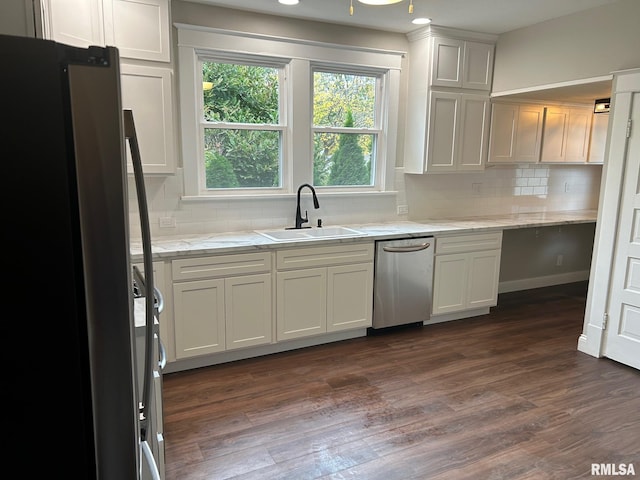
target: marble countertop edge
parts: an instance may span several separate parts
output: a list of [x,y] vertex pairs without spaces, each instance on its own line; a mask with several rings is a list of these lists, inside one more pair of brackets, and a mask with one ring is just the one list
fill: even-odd
[[[580,210],[578,211],[536,212],[517,214],[460,217],[392,222],[342,225],[366,234],[353,237],[278,241],[272,240],[254,231],[216,233],[212,234],[158,237],[152,241],[152,253],[155,260],[215,254],[256,252],[275,249],[361,242],[365,240],[373,241],[407,237],[415,237],[436,235],[474,233],[511,229],[543,227],[581,223],[594,223],[597,218],[597,210]],[[130,244],[132,262],[142,261],[142,246],[140,241],[134,239]]]

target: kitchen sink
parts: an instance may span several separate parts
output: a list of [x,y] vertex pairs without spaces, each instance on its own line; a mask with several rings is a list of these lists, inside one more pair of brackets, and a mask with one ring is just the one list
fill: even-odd
[[275,241],[309,240],[320,239],[325,239],[366,236],[367,234],[350,228],[339,226],[333,226],[329,227],[310,228],[296,229],[272,230],[255,232]]

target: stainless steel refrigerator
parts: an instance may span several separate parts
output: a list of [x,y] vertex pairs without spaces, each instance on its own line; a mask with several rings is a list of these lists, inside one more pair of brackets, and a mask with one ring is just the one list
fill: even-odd
[[[154,360],[146,351],[140,366],[134,339],[134,295],[129,233],[129,202],[139,202],[145,254],[145,276],[137,278],[147,292],[154,292],[147,210],[132,111],[122,112],[118,49],[95,47],[80,49],[44,40],[0,35],[0,91],[2,186],[3,209],[10,219],[4,226],[4,318],[0,322],[2,344],[2,408],[3,465],[26,478],[50,477],[123,480],[160,477],[147,433],[153,413],[147,409],[147,383]],[[125,148],[131,148],[137,173],[135,192],[129,192]],[[155,295],[146,295],[146,325],[151,326],[157,313]],[[146,335],[144,345],[149,347],[152,336]]]

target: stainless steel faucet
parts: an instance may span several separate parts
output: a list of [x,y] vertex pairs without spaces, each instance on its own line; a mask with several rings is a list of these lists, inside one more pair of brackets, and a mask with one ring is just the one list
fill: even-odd
[[[300,202],[300,197],[301,191],[304,187],[308,187],[311,190],[313,198],[314,208],[317,209],[319,208],[319,204],[317,196],[314,188],[310,184],[307,183],[300,185],[297,191],[297,203],[295,225],[294,229],[301,229],[303,224],[308,222],[308,214],[305,209],[305,217],[302,217],[301,213]],[[309,228],[308,226],[303,228]]]

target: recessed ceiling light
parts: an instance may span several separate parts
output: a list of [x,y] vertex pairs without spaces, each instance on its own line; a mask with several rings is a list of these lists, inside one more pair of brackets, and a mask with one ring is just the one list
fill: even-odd
[[297,5],[299,2],[299,0],[278,0],[279,3],[285,5]]
[[431,23],[431,19],[430,18],[420,17],[421,18],[416,18],[412,20],[412,23],[418,25],[422,25]]

